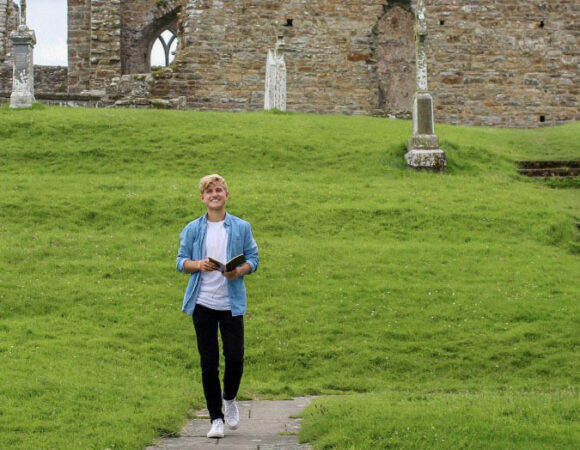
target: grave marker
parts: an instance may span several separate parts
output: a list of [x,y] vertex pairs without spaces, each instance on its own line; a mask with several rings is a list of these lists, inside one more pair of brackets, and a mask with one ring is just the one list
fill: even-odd
[[426,56],[427,26],[424,1],[418,0],[416,8],[415,23],[416,67],[416,90],[413,103],[413,137],[408,140],[407,146],[408,152],[404,155],[408,166],[415,168],[422,168],[438,170],[445,170],[446,164],[445,154],[439,147],[439,138],[434,132],[433,100],[427,89],[427,65]]

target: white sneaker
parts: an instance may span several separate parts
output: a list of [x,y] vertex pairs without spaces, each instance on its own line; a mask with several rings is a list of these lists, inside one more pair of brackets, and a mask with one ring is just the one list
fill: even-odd
[[207,435],[208,438],[223,438],[224,436],[224,423],[222,419],[216,419],[211,423],[211,427]]
[[224,399],[225,411],[225,421],[229,428],[233,430],[237,429],[239,425],[239,411],[237,403],[235,399],[229,400]]

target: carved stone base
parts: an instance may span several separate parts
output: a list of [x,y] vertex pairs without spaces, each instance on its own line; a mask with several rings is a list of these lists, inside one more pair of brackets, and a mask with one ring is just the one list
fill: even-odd
[[24,108],[31,107],[35,102],[35,98],[33,94],[28,93],[12,92],[10,99],[10,108]]
[[444,171],[446,167],[446,159],[445,152],[439,149],[431,149],[427,150],[421,149],[413,149],[415,150],[410,150],[404,155],[408,166],[417,169],[424,169]]

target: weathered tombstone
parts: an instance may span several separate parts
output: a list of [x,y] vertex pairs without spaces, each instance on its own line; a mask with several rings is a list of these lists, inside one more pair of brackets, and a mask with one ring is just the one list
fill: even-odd
[[13,45],[13,88],[10,100],[10,108],[21,108],[30,107],[35,102],[34,91],[33,47],[36,43],[36,39],[34,31],[29,29],[26,24],[26,0],[21,0],[20,24],[17,30],[10,34]]
[[284,41],[282,36],[278,36],[276,46],[274,51],[268,49],[266,72],[264,106],[264,110],[276,109],[282,111],[286,111],[286,67],[284,59]]
[[408,151],[405,156],[406,162],[410,167],[440,170],[444,170],[446,166],[446,159],[445,154],[439,147],[439,138],[434,132],[433,100],[427,89],[427,73],[426,50],[427,26],[424,1],[418,0],[416,7],[415,32],[416,52],[416,91],[413,104],[413,137],[408,140],[407,147]]

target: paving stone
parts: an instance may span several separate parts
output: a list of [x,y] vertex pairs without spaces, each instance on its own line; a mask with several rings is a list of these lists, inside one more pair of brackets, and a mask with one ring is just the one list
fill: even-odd
[[223,450],[255,449],[260,450],[307,450],[311,447],[307,444],[299,444],[297,437],[301,419],[295,418],[311,401],[313,397],[300,397],[290,400],[261,401],[261,400],[239,402],[240,416],[240,427],[236,430],[229,430],[226,425],[224,439],[208,439],[206,435],[210,426],[207,410],[198,411],[196,415],[203,418],[194,419],[187,423],[181,431],[179,437],[162,439],[155,445],[149,447],[145,450],[192,450],[217,448]]

